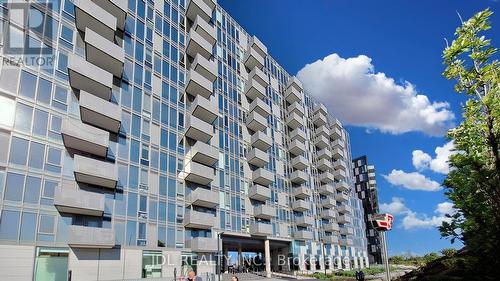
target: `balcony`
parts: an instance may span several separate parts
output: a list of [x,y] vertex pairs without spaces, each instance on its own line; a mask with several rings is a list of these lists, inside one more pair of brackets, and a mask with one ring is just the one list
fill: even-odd
[[304,156],[300,155],[299,155],[295,157],[294,157],[291,162],[293,168],[300,170],[305,170],[309,165],[308,166],[308,161]]
[[310,209],[310,205],[307,201],[303,200],[297,200],[292,203],[292,208],[294,211],[303,212]]
[[342,170],[346,171],[347,169],[347,165],[345,161],[340,159],[333,162],[333,168],[337,170]]
[[251,138],[251,142],[252,146],[259,149],[263,151],[267,151],[272,145],[272,140],[270,136],[264,132],[262,131],[257,131],[257,132],[253,134]]
[[193,146],[189,147],[186,153],[186,159],[190,159],[198,163],[208,166],[212,166],[218,161],[219,153],[218,148],[202,142],[196,142]]
[[85,124],[78,120],[67,118],[62,121],[61,132],[64,144],[67,148],[71,148],[80,151],[85,152],[102,157],[106,157],[109,144],[109,132]]
[[244,64],[246,68],[251,69],[256,68],[260,69],[263,67],[264,63],[264,57],[259,54],[255,49],[251,48],[246,52],[244,59]]
[[334,210],[332,209],[326,209],[321,212],[321,217],[325,219],[334,219],[336,216],[336,214]]
[[107,228],[103,228],[91,227],[83,226],[71,225],[68,231],[68,246],[75,248],[111,248],[115,246],[115,234],[113,229]]
[[267,54],[267,48],[256,36],[252,36],[249,41],[249,47],[255,50],[263,57],[265,57]]
[[322,173],[321,173],[319,177],[320,181],[323,183],[330,183],[334,181],[334,177],[333,174],[327,171]]
[[263,167],[269,163],[269,156],[266,152],[262,151],[260,149],[252,148],[247,155],[247,162],[251,164],[258,167]]
[[198,95],[190,105],[191,114],[196,117],[208,123],[208,124],[212,124],[218,116],[218,109],[215,98],[207,99],[203,97]]
[[307,181],[308,177],[306,173],[302,171],[296,170],[290,174],[290,179],[293,183],[300,184],[301,184]]
[[291,78],[289,79],[286,87],[289,88],[293,88],[298,91],[300,92],[303,89],[302,84],[298,78],[294,76],[293,77],[289,77]]
[[82,58],[75,55],[70,55],[68,59],[68,67],[69,82],[71,87],[88,92],[105,100],[109,101],[111,97],[112,91],[113,75],[110,73],[88,62]]
[[205,1],[201,0],[188,0],[187,3],[186,13],[186,17],[194,21],[198,15],[200,17],[207,22],[211,21],[212,14],[213,8],[210,7]]
[[54,205],[60,213],[65,213],[81,215],[92,216],[102,216],[104,211],[104,202],[105,198],[104,194],[82,190],[65,188],[58,188],[55,194],[54,201]]
[[188,181],[202,185],[208,185],[214,180],[215,176],[215,172],[214,168],[192,161],[190,161],[185,164],[184,170],[180,174],[180,178],[182,178],[186,181]]
[[249,188],[248,195],[251,199],[263,202],[271,198],[271,190],[267,187],[257,184],[255,184]]
[[251,79],[246,82],[245,87],[245,96],[252,100],[257,99],[264,99],[266,95],[266,91],[264,87],[253,79]]
[[302,99],[303,101],[303,96],[301,92],[296,89],[292,87],[285,89],[285,98],[289,103],[300,102]]
[[343,126],[342,128],[342,125],[339,120],[334,118],[334,119],[330,121],[332,121],[330,127],[333,128],[337,128],[338,130],[342,130]]
[[219,203],[219,199],[218,192],[208,189],[199,187],[191,191],[191,193],[187,196],[186,201],[191,202],[191,205],[199,206],[209,208],[215,208]]
[[213,83],[217,77],[217,65],[215,61],[213,60],[208,60],[200,54],[196,54],[192,63],[190,67],[195,71],[211,82]]
[[187,82],[185,90],[189,95],[195,96],[200,95],[206,99],[210,99],[213,91],[213,83],[209,80],[199,73],[192,69],[187,72]]
[[197,117],[188,114],[185,118],[185,136],[201,142],[208,142],[212,138],[213,134],[213,126],[210,124],[197,118]]
[[214,214],[187,209],[185,213],[184,218],[184,227],[188,228],[201,229],[209,229],[215,226],[215,218]]
[[118,174],[116,165],[112,163],[97,160],[79,155],[74,155],[74,173],[76,181],[83,183],[115,189],[118,178]]
[[117,18],[112,15],[106,11],[93,1],[87,0],[74,0],[73,2],[75,9],[75,22],[77,29],[83,32],[88,28],[98,33],[105,38],[110,41],[114,41],[115,32],[117,28]]
[[333,173],[334,178],[338,180],[344,180],[346,177],[346,172],[342,170],[335,170]]
[[352,239],[346,238],[340,238],[339,241],[339,245],[344,246],[353,246],[354,244]]
[[298,240],[312,240],[313,238],[313,233],[312,231],[304,230],[298,230],[293,233],[294,238]]
[[274,208],[266,205],[259,205],[254,207],[254,216],[255,218],[259,218],[269,220],[273,217],[275,216],[276,212]]
[[252,79],[258,82],[258,83],[264,87],[267,87],[269,84],[267,75],[261,70],[259,68],[255,67],[254,67],[249,74],[249,79]]
[[342,227],[344,228],[340,228],[340,233],[343,235],[353,235],[354,233],[354,229],[351,227]]
[[185,244],[186,248],[190,248],[192,252],[201,253],[210,253],[217,252],[218,247],[217,244],[217,239],[215,238],[201,237],[196,237],[186,241]]
[[336,140],[332,142],[332,147],[335,148],[343,149],[345,148],[345,144],[343,140],[339,139],[336,139]]
[[250,112],[247,117],[246,120],[246,126],[250,129],[256,132],[265,130],[267,127],[267,119],[259,114],[255,112]]
[[347,215],[339,215],[337,219],[338,224],[339,223],[346,224],[351,224],[353,223],[352,219],[353,218]]
[[313,122],[317,127],[322,126],[326,124],[327,124],[327,119],[324,115],[320,113],[316,113],[313,117]]
[[189,56],[194,57],[198,54],[199,54],[208,60],[212,57],[212,51],[213,45],[208,41],[199,33],[195,30],[191,29],[188,34],[186,52]]
[[322,185],[318,187],[318,192],[323,195],[330,195],[335,193],[335,189],[334,186],[330,185]]
[[309,198],[311,195],[311,191],[307,186],[301,185],[303,186],[298,186],[293,188],[292,191],[293,196],[297,198],[304,199]]
[[338,212],[342,214],[351,214],[352,212],[352,207],[348,205],[341,205],[341,206],[337,208]]
[[327,148],[321,149],[321,150],[317,152],[317,158],[318,160],[325,159],[329,159],[333,156],[332,155],[328,147]]
[[250,225],[250,233],[251,235],[260,236],[265,236],[272,235],[273,233],[273,229],[271,224],[268,224],[256,222],[256,223]]
[[341,181],[336,183],[336,187],[337,191],[343,192],[346,191],[350,190],[350,187],[347,182],[343,181]]
[[337,236],[330,235],[328,236],[324,236],[323,239],[324,243],[329,244],[338,244],[339,241]]
[[314,225],[314,221],[313,217],[309,216],[295,216],[295,222],[297,226],[300,226],[305,227]]
[[253,101],[250,105],[250,111],[252,112],[254,111],[266,118],[271,114],[271,110],[269,105],[268,105],[262,100],[258,98],[257,98],[253,100]]
[[321,206],[324,208],[334,208],[332,207],[336,206],[336,202],[335,199],[331,198],[332,197],[328,197],[321,200]]
[[324,115],[325,117],[328,113],[327,109],[325,105],[321,103],[319,103],[314,106],[314,112],[315,114],[319,113]]
[[121,109],[119,106],[84,91],[80,91],[79,103],[80,107],[80,116],[82,121],[92,125],[114,133],[118,133],[121,125]]
[[314,142],[315,146],[319,148],[319,149],[323,149],[329,146],[330,143],[329,139],[322,135],[316,137]]
[[330,222],[332,223],[324,224],[323,226],[323,230],[326,232],[338,232],[340,229],[338,223],[334,222]]
[[323,136],[328,139],[330,138],[330,131],[328,127],[324,125],[323,125],[316,128],[315,133],[316,136]]
[[300,155],[304,153],[306,148],[305,149],[305,145],[297,140],[294,140],[288,144],[288,148],[290,153],[294,155]]
[[200,16],[197,16],[194,21],[192,26],[190,30],[196,32],[204,38],[209,44],[213,46],[216,42],[216,31],[215,27],[209,24],[208,21],[203,20]]
[[342,137],[342,131],[339,129],[335,127],[330,127],[330,137],[334,139],[338,139]]
[[332,167],[330,166],[332,166],[330,161],[326,159],[320,159],[316,164],[316,168],[321,171],[326,171]]
[[300,141],[300,142],[304,143],[306,139],[306,134],[302,129],[298,128],[294,129],[296,130],[291,131],[290,135],[290,139],[291,141],[296,140]]
[[334,148],[333,150],[332,148],[332,158],[336,160],[342,158],[344,158],[344,154],[343,150],[342,150],[338,148]]
[[305,116],[304,115],[304,111],[305,111],[303,106],[298,102],[294,102],[287,108],[287,112],[289,115],[293,113],[295,113],[301,117]]
[[124,30],[125,26],[125,22],[127,14],[127,1],[125,0],[111,0],[107,1],[97,0],[93,0],[94,4],[95,3],[110,14],[114,16],[117,20],[117,26],[120,30]]
[[274,177],[273,173],[263,168],[260,168],[254,171],[253,170],[252,178],[253,182],[264,186],[268,186],[270,184],[274,181]]
[[86,60],[91,63],[109,72],[117,77],[121,77],[123,72],[125,55],[124,49],[105,38],[88,28],[85,31],[85,39]]
[[337,193],[335,196],[335,200],[341,202],[343,202],[348,201],[349,197],[349,196],[343,193]]

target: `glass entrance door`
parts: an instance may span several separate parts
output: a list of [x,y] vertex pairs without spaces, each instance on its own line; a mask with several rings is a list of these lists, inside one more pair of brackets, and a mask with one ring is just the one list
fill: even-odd
[[67,281],[68,265],[68,256],[69,250],[66,248],[59,248],[37,247],[36,251],[34,280],[37,281],[53,280],[54,281]]

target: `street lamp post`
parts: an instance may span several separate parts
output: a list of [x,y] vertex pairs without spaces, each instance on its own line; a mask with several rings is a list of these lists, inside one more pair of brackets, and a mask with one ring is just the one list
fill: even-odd
[[217,235],[217,266],[216,266],[218,277],[218,281],[221,281],[221,268],[220,255],[221,257],[220,249],[220,245],[221,235],[225,232],[218,232]]

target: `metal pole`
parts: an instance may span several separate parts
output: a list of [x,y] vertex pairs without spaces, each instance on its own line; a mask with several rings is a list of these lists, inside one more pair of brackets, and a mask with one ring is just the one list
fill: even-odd
[[218,281],[221,281],[221,277],[220,254],[220,233],[217,233],[217,264],[216,268],[218,276]]
[[325,277],[327,273],[326,268],[326,253],[324,240],[322,240],[322,250],[323,254],[324,266],[324,271]]
[[391,280],[391,276],[390,272],[389,261],[388,250],[386,237],[385,232],[386,231],[382,231],[382,238],[384,247],[383,251],[385,259],[385,263],[384,261],[385,266],[386,276],[386,280],[389,281]]

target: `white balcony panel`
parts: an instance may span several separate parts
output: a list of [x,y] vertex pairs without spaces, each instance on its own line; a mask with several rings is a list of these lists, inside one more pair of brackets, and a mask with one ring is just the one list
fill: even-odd
[[265,130],[267,127],[267,119],[256,112],[250,112],[247,117],[246,120],[246,126],[250,129],[256,132]]
[[253,174],[252,177],[253,182],[264,186],[268,186],[270,184],[274,181],[274,177],[273,173],[263,168],[260,168],[252,172],[254,173]]
[[115,164],[98,160],[97,160],[79,155],[74,155],[74,173],[76,181],[83,183],[105,187],[115,189],[118,178],[118,174],[117,167]]
[[322,211],[321,212],[321,217],[325,219],[334,219],[336,216],[336,214],[334,210],[332,209],[326,209]]
[[289,88],[293,88],[300,92],[303,89],[302,84],[298,78],[294,76],[292,76],[288,81],[287,86],[285,87]]
[[327,171],[322,173],[321,173],[319,177],[320,181],[323,183],[330,183],[334,181],[334,177],[333,174]]
[[208,185],[214,180],[215,176],[215,172],[214,168],[192,161],[190,161],[185,164],[184,170],[181,173],[180,179],[181,177],[186,181],[188,181],[202,185]]
[[85,32],[85,40],[86,60],[91,63],[113,74],[114,76],[121,77],[123,72],[125,55],[124,49],[105,38],[92,30],[87,28]]
[[294,155],[300,155],[304,153],[306,148],[305,145],[297,140],[293,140],[293,141],[289,143],[288,148],[290,153]]
[[349,196],[344,193],[337,193],[335,196],[335,200],[341,202],[345,202],[349,200]]
[[113,229],[107,228],[88,227],[84,226],[70,225],[68,232],[68,246],[75,248],[111,248],[115,246],[115,233]]
[[213,90],[213,83],[199,73],[192,69],[187,72],[187,82],[185,92],[193,96],[200,95],[208,100],[212,94]]
[[63,138],[64,145],[69,148],[88,153],[102,157],[106,157],[109,144],[109,134],[108,132],[89,125],[85,124],[78,120],[67,118],[62,121],[61,133]]
[[261,86],[266,87],[269,85],[268,78],[266,74],[263,71],[256,67],[254,67],[249,74],[249,79],[252,79],[258,82]]
[[330,130],[327,126],[323,125],[317,128],[316,127],[315,134],[317,136],[323,136],[327,138],[328,140],[330,137]]
[[345,142],[341,139],[337,139],[332,142],[332,147],[335,148],[344,149],[345,147]]
[[339,159],[344,158],[344,154],[345,155],[343,150],[338,148],[334,148],[333,150],[332,148],[332,158],[336,160]]
[[127,13],[127,1],[125,0],[93,0],[94,4],[95,3],[117,19],[117,26],[120,30],[124,30]]
[[188,0],[187,2],[186,17],[194,21],[195,20],[197,16],[199,16],[204,20],[208,22],[211,21],[212,14],[213,8],[210,7],[205,1],[201,0]]
[[206,21],[199,16],[198,15],[195,19],[191,29],[195,31],[199,34],[209,43],[213,46],[215,44],[216,40],[216,31],[215,27],[211,25]]
[[249,41],[249,47],[253,49],[259,53],[262,57],[265,57],[267,54],[267,48],[256,36],[252,36]]
[[293,172],[290,175],[290,180],[294,183],[301,184],[307,181],[308,178],[307,173],[298,170]]
[[305,227],[314,225],[314,221],[313,217],[309,216],[295,216],[295,222],[297,226],[300,226]]
[[347,169],[347,165],[345,161],[340,159],[333,162],[333,168],[337,170],[341,170],[346,171]]
[[209,166],[213,166],[218,160],[219,154],[219,149],[206,143],[200,142],[198,141],[186,151],[186,159],[190,159],[201,164]]
[[81,215],[94,216],[102,217],[104,209],[105,194],[76,189],[62,188],[57,188],[54,199],[54,205],[60,213],[65,213]]
[[321,103],[319,103],[314,106],[314,112],[315,114],[319,112],[320,113],[324,115],[325,116],[329,115],[328,114],[328,113],[327,109],[325,105]]
[[115,32],[117,28],[117,18],[102,8],[97,4],[90,0],[72,0],[75,8],[75,22],[77,29],[83,32],[88,28],[98,33],[102,36],[108,40],[113,41],[115,36]]
[[186,116],[185,128],[185,136],[186,136],[193,139],[204,142],[208,142],[212,137],[213,135],[213,126],[210,124],[195,117],[191,115],[187,115],[189,116]]
[[287,111],[288,114],[295,113],[302,117],[304,116],[304,108],[299,102],[295,102],[288,106]]
[[259,205],[254,207],[254,217],[264,219],[269,220],[275,216],[276,212],[274,208],[270,206],[264,205]]
[[191,192],[187,197],[187,201],[192,203],[191,204],[191,205],[200,206],[208,208],[215,208],[219,203],[219,199],[218,192],[208,189],[199,187],[195,189],[191,191]]
[[209,60],[197,53],[191,65],[191,69],[192,69],[203,76],[203,77],[212,82],[217,78],[217,65],[214,59]]
[[296,140],[300,141],[300,142],[304,143],[306,139],[306,134],[302,129],[298,128],[297,128],[290,132],[290,139],[291,141]]
[[315,146],[319,148],[320,149],[327,148],[325,147],[329,146],[329,139],[322,135],[316,137],[314,142]]
[[294,157],[291,162],[293,168],[300,170],[304,170],[309,166],[308,161],[304,156],[300,155]]
[[294,238],[298,240],[312,240],[313,238],[313,233],[312,231],[304,230],[299,230],[292,233],[294,234]]
[[323,195],[330,195],[335,193],[335,189],[333,185],[322,185],[318,187],[318,192]]
[[337,219],[338,224],[339,223],[346,224],[351,224],[353,223],[352,219],[353,218],[348,215],[339,215]]
[[352,207],[348,205],[342,205],[338,208],[338,212],[344,214],[351,214],[352,212]]
[[262,202],[267,200],[271,198],[271,190],[267,187],[257,184],[255,184],[249,188],[248,194],[249,198],[254,199],[252,200],[262,201]]
[[330,137],[334,139],[338,139],[342,137],[342,132],[338,128],[332,127],[330,129]]
[[348,191],[350,188],[347,182],[343,181],[341,181],[336,183],[336,187],[337,191],[342,191],[340,192]]
[[330,128],[335,128],[339,130],[340,132],[343,128],[343,127],[341,123],[338,119],[333,118],[333,120],[331,120],[331,123]]
[[321,171],[327,171],[327,170],[331,169],[332,165],[330,161],[327,159],[322,159],[317,162],[316,163],[316,168]]
[[351,227],[342,227],[344,228],[340,228],[340,233],[343,235],[353,235],[354,233],[354,229]]
[[191,29],[188,35],[187,41],[186,52],[189,56],[194,57],[198,54],[202,55],[202,56],[208,60],[211,59],[212,55],[212,51],[213,45],[209,42],[200,34],[196,31],[192,29]]
[[258,131],[252,135],[251,140],[252,146],[261,150],[266,151],[272,146],[272,139],[269,135],[262,131]]
[[264,87],[253,79],[251,79],[246,82],[245,87],[245,95],[252,100],[257,99],[264,99],[266,95],[266,91]]
[[292,208],[294,211],[303,212],[310,209],[310,203],[304,200],[297,200],[293,202],[292,203]]
[[209,213],[192,210],[186,210],[183,221],[184,221],[184,227],[188,228],[199,229],[209,229],[215,226],[215,221],[216,223],[215,217],[213,214]]
[[118,133],[121,125],[121,108],[117,105],[84,91],[80,91],[79,103],[80,107],[80,112],[81,120],[84,122],[108,131],[114,133]]
[[286,118],[286,123],[290,128],[295,129],[305,124],[304,119],[304,118],[299,115],[295,113],[290,113]]
[[204,97],[198,95],[190,105],[191,116],[192,115],[208,123],[208,124],[212,124],[218,116],[218,109],[217,104],[215,98],[207,99]]
[[247,155],[247,162],[251,164],[258,167],[263,167],[269,163],[269,156],[267,153],[256,148],[252,148]]
[[331,151],[327,148],[325,148],[317,152],[317,159],[331,159],[332,155]]
[[327,119],[324,115],[319,112],[313,116],[313,123],[317,126],[322,126],[328,123]]
[[192,252],[201,253],[212,253],[217,252],[218,247],[217,243],[217,239],[215,238],[201,237],[196,237],[186,241],[185,244],[186,248],[190,248]]
[[261,69],[264,65],[264,57],[259,54],[255,49],[251,48],[246,52],[244,59],[244,64],[246,68],[251,69],[255,68]]
[[[327,232],[338,232],[340,229],[338,223],[334,222],[330,222],[332,223],[324,224],[323,226],[323,230]],[[329,210],[327,211],[331,211],[333,210]]]
[[331,198],[332,197],[329,197],[325,198],[321,200],[321,204],[323,208],[334,208],[332,207],[336,206],[336,202],[335,199]]
[[69,82],[71,87],[88,92],[101,98],[107,101],[111,99],[112,91],[113,75],[78,56],[74,55],[70,55],[68,59],[68,66]]
[[329,244],[333,244],[337,245],[339,243],[338,236],[337,236],[330,235],[326,236],[325,235],[323,239],[324,243]]
[[253,101],[250,105],[250,110],[251,112],[254,111],[266,118],[271,114],[271,110],[269,105],[267,104],[262,100],[258,98],[257,98],[253,100]]
[[340,238],[339,241],[339,245],[344,246],[353,246],[354,244],[352,239],[346,238]]
[[309,198],[311,195],[311,190],[307,186],[303,185],[295,187],[292,190],[292,195],[297,198],[304,199]]
[[335,170],[333,173],[335,179],[340,180],[345,180],[346,178],[346,172],[342,170]]
[[266,224],[257,222],[250,225],[250,233],[251,235],[260,236],[268,236],[273,234],[273,229],[271,224]]

